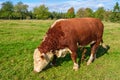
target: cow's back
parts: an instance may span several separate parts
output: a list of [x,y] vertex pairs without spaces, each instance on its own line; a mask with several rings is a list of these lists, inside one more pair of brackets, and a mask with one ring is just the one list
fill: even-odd
[[67,39],[68,42],[67,42],[69,45],[69,41],[70,41],[81,43],[79,44],[83,46],[88,44],[93,41],[97,41],[98,39],[102,39],[103,29],[104,28],[102,23],[99,19],[91,18],[76,18],[74,19],[70,19],[62,20],[59,24],[61,25],[62,31],[63,31],[65,35],[64,38]]

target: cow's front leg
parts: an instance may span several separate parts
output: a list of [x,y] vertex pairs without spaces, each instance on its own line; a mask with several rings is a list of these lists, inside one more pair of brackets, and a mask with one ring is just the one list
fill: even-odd
[[72,52],[71,55],[72,60],[74,63],[73,70],[77,71],[79,67],[79,66],[76,60],[77,56],[76,52]]
[[52,61],[52,65],[51,63],[52,66],[56,66],[56,62],[57,56],[55,54]]

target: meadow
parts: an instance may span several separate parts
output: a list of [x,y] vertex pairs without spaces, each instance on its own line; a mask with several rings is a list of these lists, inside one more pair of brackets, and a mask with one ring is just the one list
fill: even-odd
[[[72,70],[73,64],[69,54],[64,58],[61,58],[57,59],[57,65],[56,67],[48,66],[45,70],[40,73],[34,73],[33,70],[33,54],[34,50],[41,42],[43,37],[50,26],[54,21],[55,20],[0,20],[0,80],[120,80],[120,23],[103,22],[105,27],[104,30],[103,40],[106,45],[109,45],[110,49],[107,51],[103,50],[105,49],[99,48],[99,49],[97,53],[97,58],[93,63],[88,66],[86,65],[86,61],[84,61],[84,62],[80,64],[80,68],[78,71],[74,71]],[[85,47],[88,49],[87,53],[89,56],[90,50],[89,46]],[[79,55],[81,52],[79,49],[78,51]],[[86,60],[90,57],[88,56],[86,58]]]

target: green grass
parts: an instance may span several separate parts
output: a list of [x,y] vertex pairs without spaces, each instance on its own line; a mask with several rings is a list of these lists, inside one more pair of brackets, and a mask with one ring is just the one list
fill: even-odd
[[[50,26],[54,21],[50,20],[19,20],[0,20],[0,80],[120,80],[120,34],[120,24],[118,23],[103,22],[105,26],[104,36],[103,37],[105,44],[109,45],[110,47],[111,48],[107,51],[109,52],[104,52],[104,50],[100,48],[99,47],[97,58],[91,65],[87,66],[86,67],[86,62],[82,63],[84,64],[80,64],[80,68],[78,71],[74,71],[72,70],[73,64],[71,58],[70,60],[70,55],[68,55],[64,58],[61,58],[57,60],[57,67],[52,67],[50,66],[42,72],[37,74],[33,72],[33,53],[35,48],[40,44],[43,37]],[[87,47],[88,51],[87,53],[90,53],[89,50],[91,48]],[[82,53],[79,51],[78,49],[78,53]]]

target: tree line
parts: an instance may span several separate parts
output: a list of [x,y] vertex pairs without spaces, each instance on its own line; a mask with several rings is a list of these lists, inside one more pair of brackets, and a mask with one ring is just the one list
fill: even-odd
[[7,2],[3,2],[1,5],[2,7],[0,9],[0,19],[44,19],[42,20],[47,19],[53,19],[68,18],[75,18],[90,17],[98,18],[102,20],[114,22],[120,22],[120,7],[118,2],[115,2],[117,3],[113,6],[113,10],[111,9],[112,10],[107,10],[103,8],[105,7],[100,7],[95,11],[94,11],[90,8],[79,8],[77,12],[75,12],[74,7],[69,8],[67,11],[68,12],[50,12],[48,6],[47,8],[44,4],[37,7],[34,7],[32,11],[28,11],[28,7],[29,7],[28,5],[21,2],[16,3],[18,4],[12,5],[14,4],[10,1],[5,1]]

